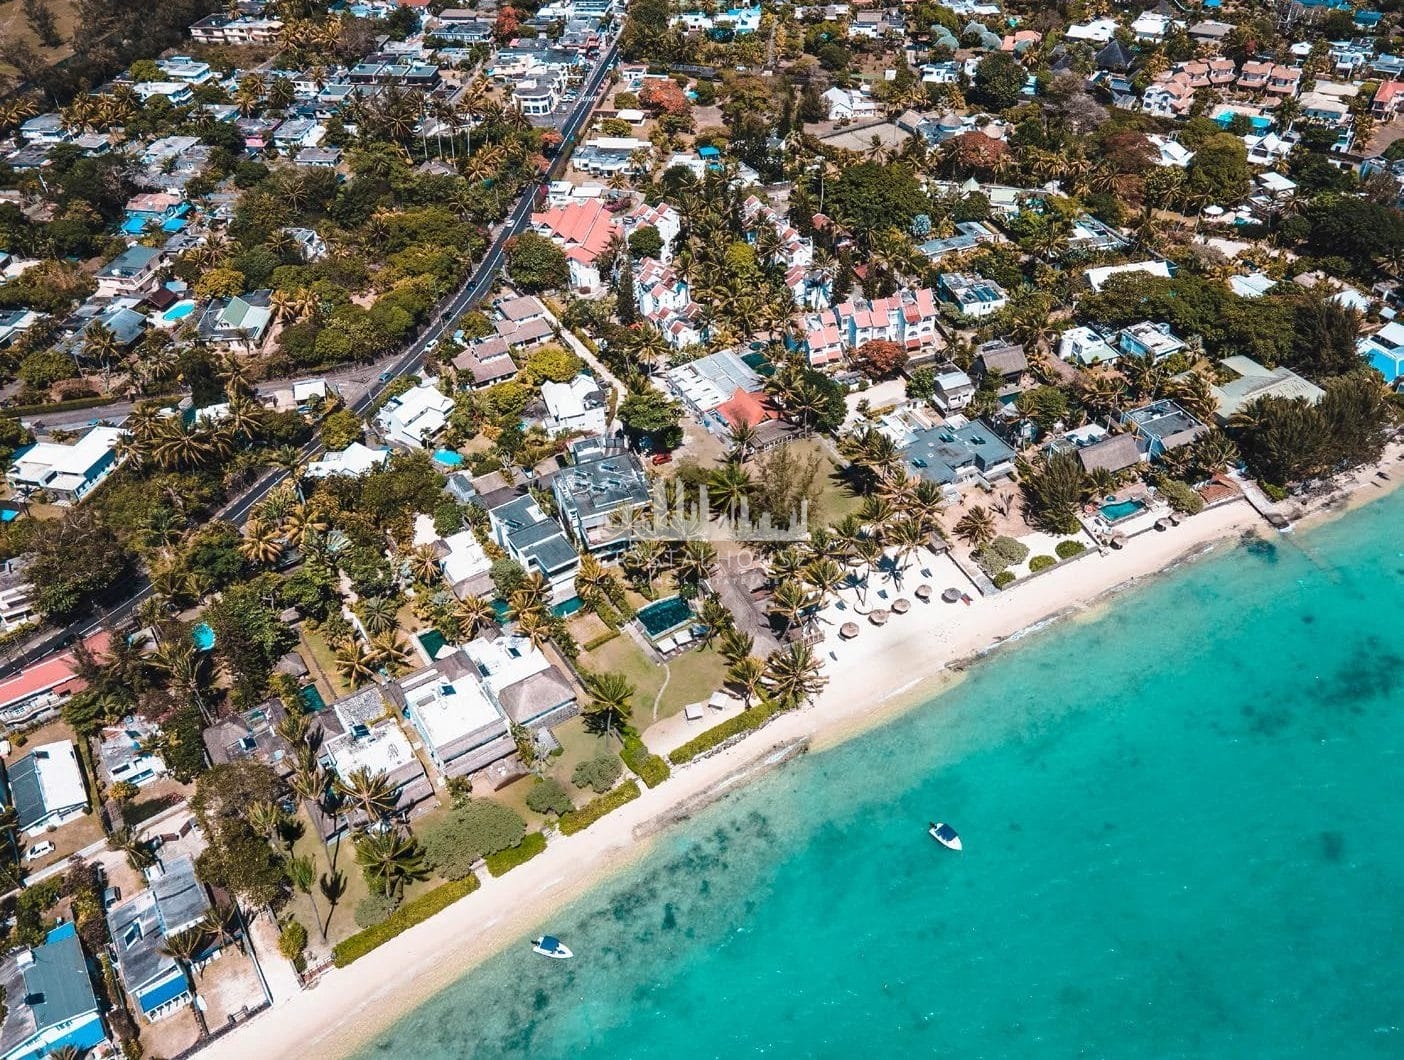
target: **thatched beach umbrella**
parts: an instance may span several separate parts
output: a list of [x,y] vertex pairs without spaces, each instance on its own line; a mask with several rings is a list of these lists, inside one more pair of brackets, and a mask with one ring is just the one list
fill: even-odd
[[1110,547],[1115,550],[1120,550],[1125,546],[1127,539],[1125,535],[1120,533],[1115,533],[1110,540]]
[[1168,530],[1172,525],[1169,519],[1163,517],[1155,521],[1154,530],[1162,532]]
[[933,591],[930,585],[922,584],[917,587],[915,591],[915,596],[920,600],[924,602],[928,602],[932,595]]
[[868,617],[870,622],[877,626],[882,626],[888,621],[890,614],[886,609],[878,609],[871,612]]
[[952,604],[959,601],[961,594],[960,590],[954,587],[949,587],[942,592],[942,600],[947,603]]
[[840,628],[839,633],[841,638],[846,639],[851,639],[857,636],[860,632],[860,628],[858,624],[853,622],[846,622]]
[[892,603],[892,611],[896,614],[905,614],[909,612],[911,607],[910,601],[905,598],[899,598]]

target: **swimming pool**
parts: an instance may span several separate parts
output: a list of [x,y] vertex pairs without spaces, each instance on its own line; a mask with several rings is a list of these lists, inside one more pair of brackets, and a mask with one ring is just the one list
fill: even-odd
[[636,617],[650,638],[657,638],[687,623],[692,617],[692,611],[686,600],[679,596],[674,596],[649,605],[639,610]]
[[436,629],[430,629],[416,636],[418,641],[431,661],[436,659],[439,653],[448,643],[446,638]]
[[326,708],[325,700],[315,685],[309,685],[302,688],[298,693],[298,697],[306,711],[310,713],[316,713]]
[[195,305],[193,300],[186,299],[178,302],[173,305],[162,314],[161,319],[168,323],[173,323],[181,320],[188,316],[194,311]]
[[438,449],[432,455],[433,461],[445,466],[452,467],[457,467],[463,463],[463,456],[454,450],[444,449]]
[[206,623],[200,623],[193,627],[191,633],[192,641],[197,649],[204,651],[212,649],[216,641],[216,635],[212,628]]
[[1127,500],[1100,505],[1099,509],[1104,519],[1111,523],[1117,522],[1128,518],[1144,510],[1146,506],[1143,502],[1136,500]]

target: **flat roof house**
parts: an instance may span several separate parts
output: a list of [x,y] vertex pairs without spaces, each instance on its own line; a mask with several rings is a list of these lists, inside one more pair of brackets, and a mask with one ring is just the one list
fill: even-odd
[[28,836],[37,836],[51,827],[57,827],[83,814],[89,807],[87,791],[73,741],[61,740],[37,747],[10,765],[4,772],[8,803],[15,810],[18,828]]
[[1404,324],[1393,320],[1375,333],[1357,340],[1356,352],[1384,376],[1386,382],[1393,385],[1404,377]]
[[127,433],[120,428],[95,427],[76,442],[67,444],[49,441],[36,442],[17,451],[6,477],[16,493],[27,496],[42,490],[50,496],[55,504],[66,505],[76,503],[109,475],[119,463],[117,444]]
[[42,946],[18,949],[0,964],[0,980],[7,1002],[3,1023],[0,1027],[0,1060],[40,1060],[67,1046],[83,1053],[100,1045],[108,1037],[91,979],[91,970],[72,921],[50,930]]
[[575,689],[562,671],[525,637],[503,634],[493,638],[478,637],[463,648],[476,666],[484,686],[496,700],[511,722],[532,728],[551,727],[573,717],[578,711]]
[[[325,734],[320,757],[322,764],[344,780],[359,769],[373,774],[383,774],[399,793],[395,813],[402,813],[433,797],[433,788],[408,739],[392,716],[380,687],[373,684],[337,701],[327,710],[320,712],[317,719]],[[358,824],[364,817],[351,806],[335,823],[318,814],[319,824],[330,835],[333,828]]]
[[439,772],[445,776],[466,776],[516,751],[506,716],[480,682],[476,667],[460,649],[442,656],[429,666],[408,675],[386,686],[386,693],[403,711],[423,740],[425,749]]
[[1144,321],[1122,329],[1117,336],[1118,347],[1124,353],[1141,358],[1150,357],[1154,363],[1159,363],[1185,348],[1185,343],[1173,334],[1169,324]]
[[166,774],[167,768],[163,758],[152,750],[152,741],[162,733],[160,727],[141,716],[130,716],[117,725],[105,727],[101,732],[98,757],[105,780],[110,784],[125,782],[140,786],[158,779]]
[[540,573],[551,584],[551,599],[557,603],[576,598],[574,579],[579,567],[579,557],[559,524],[543,512],[530,494],[517,497],[490,510],[489,517],[493,537],[509,556],[526,569]]
[[975,274],[963,273],[942,273],[939,280],[941,290],[959,309],[965,316],[982,317],[996,313],[1008,304],[1007,294],[999,284]]
[[376,425],[388,442],[411,448],[421,448],[427,446],[435,435],[446,425],[448,414],[453,409],[453,400],[438,390],[437,380],[426,376],[421,384],[388,401],[376,416]]
[[1012,474],[1016,452],[989,427],[981,421],[970,422],[961,416],[952,416],[939,426],[913,432],[911,440],[903,449],[903,457],[910,472],[943,486],[955,486],[972,482],[986,484]]
[[[165,940],[200,923],[211,906],[208,894],[196,877],[193,858],[184,856],[165,863],[164,872],[151,880],[149,888],[109,910],[107,920],[120,980],[143,1018],[153,1023],[180,1010],[191,1002],[191,982],[178,962],[163,952]],[[208,956],[208,952],[197,956],[197,961]]]
[[603,437],[578,440],[568,448],[573,463],[556,474],[552,481],[552,488],[561,517],[577,544],[594,554],[613,555],[627,548],[633,537],[624,522],[650,504],[649,484],[641,462],[623,443]]

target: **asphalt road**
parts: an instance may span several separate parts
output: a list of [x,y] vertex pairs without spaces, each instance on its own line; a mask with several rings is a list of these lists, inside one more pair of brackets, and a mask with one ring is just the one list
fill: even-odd
[[[485,255],[457,293],[442,304],[428,326],[383,369],[378,379],[358,398],[348,404],[359,416],[372,406],[394,379],[417,372],[429,348],[447,334],[456,320],[494,290],[498,272],[504,261],[507,242],[525,229],[535,206],[538,183],[529,184],[498,230]],[[89,615],[26,646],[24,650],[0,662],[0,678],[37,662],[106,627],[121,625],[152,592],[151,583],[142,575],[132,583],[132,593],[95,616]],[[576,104],[559,127],[563,138],[551,173],[562,169],[576,145],[576,138],[594,109],[605,80],[618,55],[617,37],[601,56],[581,86]],[[265,474],[212,517],[242,524],[253,507],[289,476],[285,470]],[[300,451],[304,463],[322,450],[320,443],[310,442]]]

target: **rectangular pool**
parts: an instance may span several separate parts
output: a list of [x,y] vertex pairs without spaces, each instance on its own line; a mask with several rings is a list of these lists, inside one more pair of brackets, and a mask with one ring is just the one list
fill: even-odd
[[1136,500],[1126,500],[1102,505],[1099,510],[1106,521],[1112,523],[1126,519],[1145,510],[1146,506],[1143,502]]
[[679,596],[674,596],[651,604],[639,610],[636,616],[641,625],[650,638],[656,639],[676,629],[690,621],[692,617],[692,611],[686,600]]
[[435,660],[440,652],[447,644],[446,638],[436,629],[430,629],[418,635],[419,642],[428,656],[430,660]]
[[326,704],[322,695],[315,685],[308,685],[299,690],[298,697],[302,704],[305,711],[309,713],[316,713],[326,708]]

